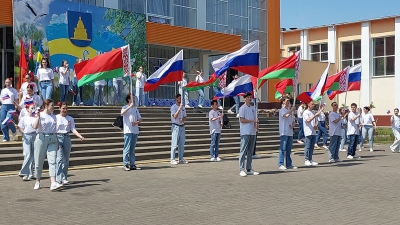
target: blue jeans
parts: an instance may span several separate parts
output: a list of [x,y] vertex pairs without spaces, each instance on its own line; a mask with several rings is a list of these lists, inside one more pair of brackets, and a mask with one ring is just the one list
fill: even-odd
[[23,134],[22,145],[23,143],[23,151],[24,159],[21,170],[20,169],[19,175],[22,176],[33,176],[34,158],[34,142],[36,137],[36,133],[31,133],[29,134]]
[[298,118],[299,127],[298,140],[301,140],[304,136],[303,120],[303,118]]
[[199,97],[198,100],[198,105],[203,106],[204,102],[204,89],[202,88],[198,90]]
[[344,149],[344,146],[347,140],[347,131],[348,130],[344,129],[344,133],[342,133],[341,138],[340,145],[339,149]]
[[234,96],[233,98],[235,102],[235,104],[228,110],[233,110],[231,109],[235,108],[235,113],[238,113],[239,111],[239,100],[240,102],[239,96]]
[[122,98],[123,82],[122,80],[115,80],[117,81],[113,81],[114,95],[113,101],[113,105],[116,105],[117,103],[121,103]]
[[[73,95],[73,102],[77,104],[77,105],[81,102],[83,102],[83,86],[79,87],[78,88],[77,82],[77,78],[74,78],[73,89],[76,95]],[[78,101],[78,94],[80,98],[79,100],[81,101],[79,103]]]
[[319,121],[318,124],[318,136],[317,134],[316,144],[318,144],[319,140],[321,137],[322,135],[323,139],[323,145],[326,145],[327,143],[327,139],[328,135],[325,125],[325,121]]
[[349,135],[349,139],[348,152],[348,157],[349,155],[354,156],[356,153],[357,144],[359,140],[359,135]]
[[[373,148],[373,136],[374,130],[373,126],[369,125],[364,125],[362,128],[362,140],[365,140],[368,133],[368,137],[369,143],[370,148]],[[364,143],[364,141],[362,141],[360,145],[362,147]]]
[[58,84],[60,85],[61,93],[60,98],[60,102],[65,102],[67,101],[67,97],[69,88],[69,85]]
[[[15,110],[15,106],[12,104],[3,104],[1,108],[0,115],[0,121],[2,122],[7,118],[13,118],[13,115],[8,113],[9,110]],[[15,125],[13,122],[6,125],[1,124],[1,128],[3,135],[3,140],[10,141],[9,133],[9,129],[11,129],[12,133],[16,133],[16,130]]]
[[145,98],[144,89],[145,88],[136,88],[136,98],[138,99],[137,106],[146,106]]
[[131,167],[135,165],[135,149],[137,141],[138,135],[138,134],[131,133],[127,133],[125,134],[124,135],[124,141],[123,158],[123,162],[124,166],[128,167],[131,166]]
[[175,149],[178,148],[178,159],[181,160],[183,159],[184,154],[185,134],[185,128],[184,126],[180,126],[173,124],[172,123],[171,131],[172,131],[171,150],[171,160],[175,160]]
[[211,139],[210,150],[210,154],[211,158],[216,158],[218,157],[218,153],[220,138],[220,133],[214,133],[212,134],[211,135]]
[[189,102],[188,91],[184,88],[180,89],[179,90],[180,95],[181,93],[182,99],[181,97],[182,101],[182,104],[185,105],[189,105]]
[[240,150],[239,161],[239,165],[240,171],[245,171],[244,164],[245,158],[247,155],[247,162],[246,167],[247,171],[253,170],[252,169],[252,159],[254,147],[256,140],[256,136],[254,135],[241,135]]
[[39,83],[40,93],[43,99],[43,100],[50,99],[51,99],[53,88],[53,84],[51,80],[47,80],[49,81],[40,81]]
[[69,135],[67,134],[65,135],[61,134],[57,136],[59,144],[59,147],[57,151],[57,156],[56,160],[57,166],[56,181],[60,183],[62,183],[62,181],[67,180],[68,174],[69,163],[71,148],[71,139]]
[[97,85],[99,86],[95,86],[95,87],[94,104],[100,106],[105,105],[103,104],[104,94],[104,85]]
[[57,136],[54,134],[47,135],[49,134],[38,133],[35,140],[34,145],[34,149],[35,171],[35,177],[39,179],[41,178],[42,174],[43,166],[46,155],[47,153],[47,157],[49,168],[49,173],[50,177],[55,177],[56,175],[56,161],[58,148],[58,143]]
[[284,164],[284,158],[286,158],[286,167],[288,168],[292,167],[291,151],[292,149],[293,140],[293,136],[289,136],[283,135],[281,136],[280,137],[280,146],[278,160],[278,166],[283,166]]
[[305,147],[304,152],[305,160],[312,161],[313,154],[315,142],[316,142],[316,135],[310,135],[305,137]]
[[338,135],[334,135],[330,137],[329,154],[329,160],[339,160],[339,153],[338,155],[340,144],[341,138],[342,137]]

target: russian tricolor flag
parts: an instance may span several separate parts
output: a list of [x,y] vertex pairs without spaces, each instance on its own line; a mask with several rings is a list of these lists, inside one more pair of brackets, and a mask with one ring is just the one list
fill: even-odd
[[13,122],[12,118],[6,117],[4,121],[3,119],[2,125],[4,126],[9,124]]
[[24,105],[27,106],[34,105],[35,104],[33,98],[29,98],[27,97],[24,101]]
[[253,90],[253,86],[250,75],[244,75],[233,81],[226,87],[222,89],[221,90],[221,91],[217,93],[215,97],[219,98],[228,97],[233,97],[239,94],[247,92],[252,92]]
[[9,110],[8,113],[15,116],[18,116],[18,114],[16,110]]
[[217,76],[218,77],[225,73],[229,68],[231,68],[249,75],[253,76],[258,77],[259,69],[259,41],[257,40],[246,45],[239,50],[227,55],[226,55],[219,59],[212,62],[212,65]]
[[2,98],[3,101],[11,98],[10,97],[7,93],[6,96],[5,94]]
[[156,71],[146,80],[144,90],[146,92],[156,90],[161,84],[165,84],[173,82],[181,81],[182,80],[183,70],[183,50],[182,50],[174,56],[174,57],[169,60]]
[[361,85],[361,64],[362,63],[358,64],[349,68],[348,71],[349,75],[348,76],[348,87],[347,91],[361,90],[360,89]]

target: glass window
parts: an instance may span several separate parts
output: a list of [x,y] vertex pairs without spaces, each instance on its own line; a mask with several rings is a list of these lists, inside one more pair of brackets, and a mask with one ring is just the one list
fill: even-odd
[[171,24],[171,20],[170,19],[162,18],[154,16],[148,16],[148,20],[149,22],[153,22],[163,24]]
[[261,20],[261,11],[260,9],[250,8],[249,7],[250,13],[249,17],[250,21],[250,29],[255,30],[261,30],[261,24],[260,26]]
[[13,32],[13,27],[6,27],[6,49],[14,49],[14,45]]
[[297,86],[296,90],[297,94],[296,92],[297,97],[301,92],[302,94],[301,83],[298,83]]
[[247,0],[229,0],[228,3],[228,8],[229,14],[230,14],[247,17],[248,11],[248,4]]
[[347,67],[348,66],[352,66],[358,64],[359,61],[361,61],[361,41],[359,40],[357,40],[355,41],[342,42],[341,45],[341,69],[343,69]]
[[118,1],[119,7],[119,9],[132,12],[141,13],[145,14],[144,5],[144,1],[140,0],[120,0]]
[[173,4],[174,3],[176,5],[191,7],[192,8],[196,8],[197,4],[196,6],[196,0],[174,0]]
[[319,43],[321,44],[317,44],[311,45],[311,60],[313,61],[317,61],[324,62],[328,61],[328,50],[327,43]]
[[168,59],[172,58],[175,54],[175,48],[173,47],[162,46],[154,45],[149,45],[149,58],[152,57],[157,58]]
[[171,16],[170,8],[171,4],[170,5],[170,0],[147,0],[147,13],[164,16]]
[[225,25],[227,25],[227,1],[221,0],[207,0],[206,5],[206,21],[211,23],[215,23]]
[[195,28],[197,27],[196,20],[197,19],[196,14],[196,9],[178,6],[174,6],[174,25],[179,26],[190,27]]
[[295,52],[300,50],[301,49],[300,46],[291,46],[289,47],[288,48],[288,52]]
[[[4,42],[3,35],[3,30],[6,28],[0,28],[0,49],[3,49],[4,47],[5,46],[3,40]],[[1,60],[0,63],[1,65]]]
[[267,1],[263,0],[249,0],[249,6],[257,8],[261,8],[264,9],[265,7],[265,2]]
[[248,20],[247,18],[230,15],[229,18],[228,25],[228,29],[229,33],[234,34],[241,35],[243,40],[248,40]]
[[394,75],[395,63],[394,47],[395,48],[394,36],[391,36],[387,37],[373,38],[373,76],[377,76]]

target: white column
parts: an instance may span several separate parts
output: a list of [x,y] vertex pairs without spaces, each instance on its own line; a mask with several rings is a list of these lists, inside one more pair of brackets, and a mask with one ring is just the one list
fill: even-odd
[[204,30],[206,30],[206,0],[197,0],[197,29]]
[[398,18],[395,18],[395,66],[395,92],[395,108],[399,108],[400,106],[400,88],[397,87],[400,87],[400,17],[396,17]]
[[328,26],[328,61],[332,63],[336,63],[336,30],[334,26],[330,26],[329,28]]
[[302,54],[301,53],[302,57],[301,58],[305,60],[308,60],[309,58],[309,45],[308,30],[304,30],[300,31],[300,39]]
[[108,8],[117,9],[118,9],[118,1],[114,0],[104,0],[104,7]]
[[361,97],[361,106],[358,107],[367,106],[371,103],[372,96],[371,92],[372,92],[371,80],[372,66],[372,57],[371,51],[372,53],[372,47],[370,31],[370,22],[363,22],[361,26],[361,60],[362,64],[361,81],[361,89],[360,93]]

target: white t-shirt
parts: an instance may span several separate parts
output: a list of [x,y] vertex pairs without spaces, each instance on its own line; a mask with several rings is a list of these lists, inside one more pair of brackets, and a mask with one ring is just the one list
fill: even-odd
[[24,118],[22,117],[30,116],[30,115],[26,108],[22,108],[19,115],[19,119]]
[[343,119],[339,120],[339,122],[335,123],[332,121],[336,120],[342,116],[339,113],[335,112],[330,112],[329,117],[329,136],[335,136],[333,135],[341,136],[342,134],[342,120]]
[[[240,118],[243,118],[249,120],[254,120],[257,118],[256,111],[255,107],[250,105],[251,106],[247,106],[246,104],[243,104],[239,109],[239,122],[240,122]],[[240,135],[256,135],[256,130],[255,123],[240,123],[240,131]]]
[[392,128],[399,129],[400,127],[400,116],[397,116],[393,115],[391,119],[392,124]]
[[37,80],[38,78],[39,82],[44,81],[50,81],[54,79],[54,77],[53,70],[49,68],[39,68],[37,72]]
[[20,127],[23,131],[24,134],[36,133],[36,131],[33,127],[33,123],[35,122],[36,118],[34,117],[29,116],[25,116],[19,119],[18,127]]
[[57,124],[57,128],[56,133],[60,134],[64,134],[75,131],[76,130],[75,127],[74,119],[70,116],[68,116],[68,115],[64,117],[59,114],[57,116],[56,114]]
[[43,112],[40,112],[40,120],[39,125],[37,131],[39,133],[51,134],[56,133],[57,129],[57,119],[55,115],[54,114],[50,114],[50,115]]
[[204,82],[204,77],[200,75],[197,75],[196,78],[196,82],[201,82],[199,83]]
[[182,81],[178,82],[179,88],[185,87],[187,84],[187,79],[185,78],[183,78]]
[[117,77],[119,78],[113,78],[113,82],[116,81],[122,80],[122,77]]
[[105,86],[106,82],[105,84],[105,80],[101,80],[99,81],[95,81],[94,84],[96,86]]
[[[135,107],[129,109],[123,116],[123,130],[124,134],[132,133],[135,134],[139,134],[139,129],[138,125],[133,126],[131,122],[135,122],[141,119],[142,118],[136,106],[133,106]],[[121,112],[129,107],[129,105],[126,105],[122,107]]]
[[[290,109],[282,108],[279,111],[279,132],[280,136],[293,136],[293,129],[289,127],[292,125],[292,124],[294,120],[294,117]],[[288,117],[284,117],[285,113],[286,114],[290,112],[290,116]]]
[[171,113],[171,123],[174,124],[182,125],[185,123],[181,123],[180,120],[181,119],[187,117],[186,111],[184,107],[182,107],[182,108],[178,114],[177,118],[174,118],[173,116],[178,110],[179,106],[177,104],[173,104],[170,109]]
[[4,104],[14,104],[14,101],[18,100],[18,94],[17,90],[11,87],[12,88],[6,88],[2,89],[1,94],[0,92],[1,99],[1,103]]
[[315,127],[316,123],[316,119],[314,119],[310,122],[307,122],[308,119],[313,117],[314,115],[315,114],[311,111],[307,109],[303,112],[303,120],[304,134],[305,136],[316,135]]
[[33,85],[33,92],[36,93],[38,92],[37,84],[34,82],[29,82],[31,83],[25,82],[21,85],[20,92],[24,93],[23,94],[23,96],[27,95],[27,88],[28,84],[29,84]]
[[211,110],[209,113],[209,124],[210,134],[217,133],[221,133],[221,130],[222,118],[220,118],[216,120],[212,121],[214,120],[211,119],[216,118],[222,114],[217,110]]
[[373,122],[375,122],[373,115],[370,113],[366,114],[362,114],[361,118],[362,124],[363,125],[372,126],[373,124]]
[[345,135],[347,131],[347,119],[345,118],[344,117],[341,121],[342,127],[341,132],[342,130],[341,135]]
[[145,75],[141,72],[137,72],[136,75],[137,78],[136,83],[136,88],[144,88],[144,85],[146,80]]
[[29,101],[33,101],[35,105],[35,109],[36,108],[41,106],[43,102],[41,98],[37,95],[35,94],[32,96],[24,95],[21,100],[19,105],[22,107],[25,107],[25,102],[28,103]]
[[300,118],[298,119],[303,118],[303,114],[304,110],[302,106],[303,105],[300,105],[297,111],[297,117]]
[[321,112],[319,116],[318,117],[318,121],[325,122],[326,122],[326,117],[324,112]]
[[[59,84],[68,85],[70,84],[70,71],[69,67],[68,70],[64,67],[60,67],[59,70],[59,76],[60,76],[59,80]],[[65,74],[62,73],[66,72],[65,73]]]
[[360,122],[360,118],[355,119],[357,120],[352,121],[352,118],[356,118],[354,117],[358,116],[358,113],[356,113],[350,112],[348,115],[347,131],[347,135],[359,135],[360,132],[359,127]]

